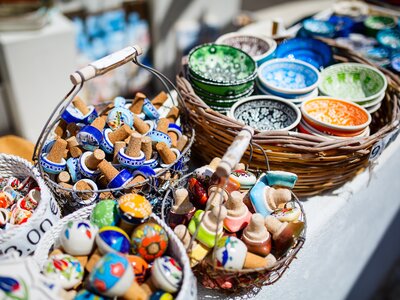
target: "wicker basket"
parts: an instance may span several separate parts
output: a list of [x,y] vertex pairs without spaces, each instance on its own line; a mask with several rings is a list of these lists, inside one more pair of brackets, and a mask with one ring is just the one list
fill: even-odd
[[[191,270],[189,260],[184,247],[182,243],[168,226],[159,218],[154,213],[150,217],[166,231],[169,238],[168,251],[169,255],[176,259],[183,268],[183,278],[180,290],[176,298],[177,299],[182,300],[197,299],[197,289],[196,280]],[[61,231],[65,224],[72,220],[88,219],[95,205],[91,205],[80,209],[69,215],[63,218],[50,230],[46,233],[40,242],[34,254],[34,260],[38,263],[40,268],[42,269],[48,257],[49,252],[53,249],[60,247],[58,240]]]
[[6,254],[15,251],[21,256],[26,256],[33,252],[36,248],[40,240],[48,229],[59,221],[60,215],[60,210],[50,191],[39,174],[38,170],[28,161],[19,157],[11,155],[0,154],[0,176],[11,176],[23,178],[27,177],[31,177],[35,179],[40,189],[41,195],[41,200],[38,205],[31,218],[24,224],[12,228],[12,229],[0,231],[0,254]]
[[[257,173],[266,169],[264,157],[264,151],[268,156],[271,170],[283,170],[295,173],[300,177],[293,191],[299,196],[311,196],[338,187],[350,180],[368,167],[371,150],[376,145],[384,147],[395,138],[398,131],[400,115],[399,107],[400,81],[399,77],[387,70],[379,68],[387,76],[388,84],[385,98],[380,109],[372,115],[371,136],[364,138],[356,138],[345,140],[330,140],[296,132],[286,131],[276,131],[262,132],[256,131],[252,143],[253,152],[249,151],[244,155],[243,160],[249,160],[252,154],[250,170]],[[184,100],[180,104],[187,116],[188,121],[196,131],[197,137],[193,149],[193,155],[203,162],[208,162],[214,157],[223,155],[226,149],[244,125],[209,108],[195,93],[189,82],[184,76],[180,74],[177,78],[177,86]],[[368,61],[350,50],[339,46],[332,40],[325,40],[334,50],[334,59],[339,62],[358,62],[373,65]]]

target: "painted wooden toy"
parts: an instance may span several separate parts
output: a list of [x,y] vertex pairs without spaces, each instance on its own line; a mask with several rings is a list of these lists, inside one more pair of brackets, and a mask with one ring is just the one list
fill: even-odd
[[183,276],[182,268],[175,259],[169,256],[163,256],[156,259],[153,264],[152,269],[152,275],[151,279],[153,283],[157,288],[165,291],[171,293],[175,293],[179,290],[180,286]]
[[[216,238],[222,236],[223,232],[223,221],[227,215],[227,211],[225,207],[221,206],[222,207],[215,207],[210,211],[205,212],[202,210],[197,210],[190,222],[188,227],[190,234],[194,234],[198,227],[199,227],[196,238],[198,241],[211,248],[215,246]],[[205,213],[204,218],[202,217]]]
[[113,252],[111,253],[121,253],[125,254],[129,253],[130,247],[130,241],[128,236],[125,231],[124,231],[118,227],[114,226],[105,226],[99,230],[95,238],[98,249],[102,254]]
[[157,224],[148,222],[137,227],[134,230],[131,237],[132,247],[132,252],[144,258],[147,262],[151,262],[157,258],[163,255],[166,250],[168,246],[168,237],[165,230],[161,226]]
[[60,283],[63,288],[67,289],[71,289],[82,281],[84,273],[84,270],[78,259],[70,255],[66,254],[58,254],[50,257],[44,265],[43,270],[43,274],[47,277],[55,280]]
[[96,205],[93,209],[90,220],[93,224],[97,225],[100,229],[105,226],[114,226],[118,224],[120,218],[119,215],[117,208],[117,204],[116,200],[103,200],[96,204]]
[[233,191],[225,204],[227,211],[227,215],[223,222],[224,228],[230,232],[236,232],[246,227],[249,223],[252,216],[247,207],[243,202],[243,195],[237,191]]
[[252,173],[243,169],[237,169],[232,172],[230,176],[232,178],[239,182],[241,191],[245,191],[250,190],[255,184],[257,180],[256,176]]
[[98,231],[97,226],[93,225],[91,222],[83,220],[76,220],[74,221],[69,221],[64,227],[61,231],[59,238],[60,243],[65,252],[71,255],[78,256],[84,256],[88,255],[92,252],[94,245],[96,235]]
[[249,251],[253,253],[257,254],[261,256],[266,256],[270,253],[271,249],[271,237],[268,231],[264,225],[264,217],[260,214],[257,213],[252,215],[249,225],[245,229],[241,238],[241,239],[246,245]]
[[128,255],[127,258],[129,261],[133,269],[135,275],[135,279],[138,283],[142,283],[145,281],[147,273],[148,273],[149,266],[148,264],[142,257],[134,255]]
[[184,188],[175,190],[174,197],[175,202],[170,211],[168,220],[171,228],[175,228],[178,224],[182,224],[187,225],[195,212],[196,209],[190,201],[189,196],[188,190]]
[[204,208],[207,202],[208,198],[207,193],[204,186],[202,185],[200,181],[195,178],[190,178],[188,181],[188,185],[189,197],[192,203],[198,208]]

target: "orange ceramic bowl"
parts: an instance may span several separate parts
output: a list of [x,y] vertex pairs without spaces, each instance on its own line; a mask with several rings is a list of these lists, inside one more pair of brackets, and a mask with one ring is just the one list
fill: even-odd
[[345,134],[351,136],[351,134],[358,135],[371,123],[371,116],[368,111],[356,103],[344,100],[327,97],[317,97],[312,99],[307,100],[302,103],[301,110],[303,119],[310,125],[320,131],[335,135]]
[[299,123],[298,128],[299,132],[325,138],[339,140],[344,140],[350,138],[356,138],[365,137],[369,136],[370,132],[369,126],[358,134],[357,135],[349,136],[341,135],[343,136],[333,135],[325,132],[319,131],[313,127],[312,127],[307,123],[303,121]]

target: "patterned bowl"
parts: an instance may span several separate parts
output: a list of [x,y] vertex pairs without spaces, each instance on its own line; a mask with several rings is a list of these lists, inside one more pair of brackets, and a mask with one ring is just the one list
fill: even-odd
[[313,36],[318,36],[331,38],[334,37],[335,33],[335,26],[331,23],[327,21],[313,19],[311,18],[303,21],[303,26],[304,30],[308,35]]
[[330,66],[321,72],[321,82],[319,86],[319,89],[322,94],[332,97],[358,102],[370,101],[380,96],[387,89],[387,80],[384,74],[375,68],[367,65],[356,63],[341,63]]
[[396,51],[400,50],[400,30],[394,29],[389,29],[387,30],[382,30],[378,32],[377,36],[377,40],[382,46],[387,48],[391,50],[392,51]]
[[228,116],[234,119],[252,127],[260,131],[268,131],[275,130],[288,131],[294,129],[299,123],[301,119],[301,113],[298,107],[291,103],[281,98],[273,96],[252,96],[239,101],[234,105],[228,113]]
[[245,96],[252,90],[254,89],[254,84],[249,86],[251,87],[250,88],[241,93],[236,94],[232,95],[222,95],[214,94],[202,89],[197,86],[193,84],[192,86],[196,94],[201,98],[206,98],[216,100],[228,100],[226,101],[232,100],[236,100]]
[[218,86],[225,86],[245,84],[253,80],[256,76],[256,64],[250,55],[239,49],[227,45],[207,44],[203,44],[191,50],[188,57],[188,62],[189,72],[193,78]]
[[216,40],[215,44],[222,44],[232,46],[238,48],[247,53],[260,65],[272,57],[277,46],[277,43],[273,39],[269,38],[262,37],[261,35],[251,34],[245,34],[236,32],[232,32],[221,36]]
[[386,29],[391,29],[395,27],[396,25],[396,19],[392,17],[388,16],[376,15],[374,16],[370,16],[364,20],[364,25],[366,32],[366,34],[370,36],[375,37],[378,32],[378,31]]
[[319,81],[319,71],[312,65],[302,61],[284,58],[280,59],[273,59],[262,64],[258,70],[258,78],[261,84],[261,86],[275,95],[286,97],[295,97],[309,93],[318,87]]
[[275,58],[287,58],[300,60],[308,63],[319,69],[328,66],[332,60],[333,56],[331,48],[325,43],[319,40],[311,38],[294,38],[283,41],[277,48],[275,52]]
[[367,110],[355,103],[349,101],[327,97],[318,97],[313,99],[307,100],[301,105],[301,110],[303,118],[306,122],[317,130],[334,134],[338,134],[346,132],[348,133],[352,132],[355,133],[360,132],[370,125],[371,120],[371,116]]

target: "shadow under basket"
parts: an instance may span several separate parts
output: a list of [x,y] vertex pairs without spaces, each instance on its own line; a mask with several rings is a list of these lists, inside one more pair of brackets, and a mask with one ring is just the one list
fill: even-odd
[[[380,151],[397,137],[400,117],[399,105],[400,85],[400,78],[387,70],[376,66],[349,49],[339,46],[333,40],[323,39],[333,48],[335,62],[356,62],[374,66],[380,69],[388,79],[388,87],[380,109],[372,114],[371,136],[362,138],[353,138],[346,140],[332,140],[292,131],[255,131],[252,141],[251,147],[242,158],[243,162],[249,161],[249,170],[258,173],[266,171],[265,154],[267,154],[271,170],[281,170],[296,173],[299,177],[293,192],[300,197],[310,196],[339,187],[367,168],[370,163],[371,152]],[[243,124],[212,109],[199,97],[195,93],[189,81],[181,74],[177,79],[177,85],[185,103],[180,103],[190,125],[195,129],[197,136],[196,141],[193,146],[193,156],[205,163],[210,161],[215,157],[222,157],[226,149],[243,127]]]

